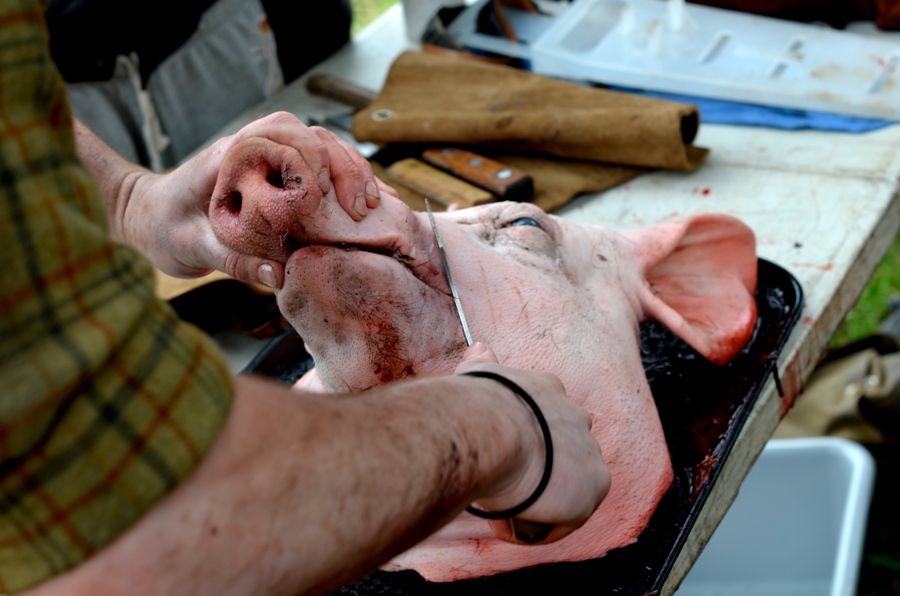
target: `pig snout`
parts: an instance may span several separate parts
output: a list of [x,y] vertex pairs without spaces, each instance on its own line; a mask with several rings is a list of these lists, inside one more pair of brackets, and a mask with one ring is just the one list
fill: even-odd
[[303,266],[304,248],[317,245],[372,252],[392,258],[428,285],[449,295],[449,291],[437,251],[433,231],[424,216],[415,213],[399,199],[387,194],[382,196],[381,204],[361,221],[356,221],[340,206],[333,183],[327,193],[323,194],[315,175],[297,150],[264,138],[250,138],[237,143],[224,158],[210,203],[209,214],[212,230],[221,243],[240,253],[277,261],[287,265],[293,254],[297,266]]
[[304,224],[319,211],[325,198],[314,174],[297,150],[264,138],[250,138],[240,142],[231,149],[223,161],[211,201],[209,215],[213,231],[222,243],[238,252],[284,262],[292,250],[292,239],[304,237]]

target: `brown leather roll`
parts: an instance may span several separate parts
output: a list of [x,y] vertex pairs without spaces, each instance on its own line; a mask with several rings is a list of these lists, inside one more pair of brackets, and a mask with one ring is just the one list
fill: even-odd
[[691,145],[699,125],[699,114],[695,106],[583,86],[537,75],[505,66],[460,60],[440,55],[406,52],[394,62],[382,91],[370,106],[355,116],[352,133],[358,140],[386,144],[403,142],[485,146],[585,161],[652,168],[692,171],[701,165],[708,151]]

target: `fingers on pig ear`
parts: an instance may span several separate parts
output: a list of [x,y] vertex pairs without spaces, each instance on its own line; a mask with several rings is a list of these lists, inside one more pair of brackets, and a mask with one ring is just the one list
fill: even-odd
[[327,130],[317,127],[311,129],[322,139],[327,150],[329,163],[335,192],[339,203],[346,212],[356,221],[361,221],[366,215],[371,202],[373,207],[378,205],[378,193],[374,175],[365,159],[360,156],[357,151],[348,145],[338,137]]

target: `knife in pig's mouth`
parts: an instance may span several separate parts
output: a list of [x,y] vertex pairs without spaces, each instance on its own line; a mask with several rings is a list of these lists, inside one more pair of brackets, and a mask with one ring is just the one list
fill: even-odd
[[428,198],[424,199],[429,220],[436,242],[444,270],[450,289],[456,311],[468,345],[472,346],[473,340],[467,322],[451,272],[444,248],[443,243],[432,212]]

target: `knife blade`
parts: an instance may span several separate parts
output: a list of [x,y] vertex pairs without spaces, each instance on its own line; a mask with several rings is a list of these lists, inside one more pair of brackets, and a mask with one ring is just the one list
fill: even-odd
[[425,204],[431,226],[433,230],[441,258],[445,273],[447,277],[451,292],[452,297],[458,316],[468,346],[472,346],[473,340],[461,304],[456,286],[452,276],[449,264],[440,234],[433,215],[428,198],[425,198]]
[[[425,204],[429,219],[437,244],[445,273],[447,277],[456,311],[468,345],[472,346],[473,340],[461,304],[456,286],[454,282],[441,237],[432,212],[429,201],[425,197]],[[554,528],[554,524],[539,522],[535,522],[523,519],[509,518],[511,534],[519,541],[530,544],[538,543],[546,539]]]

